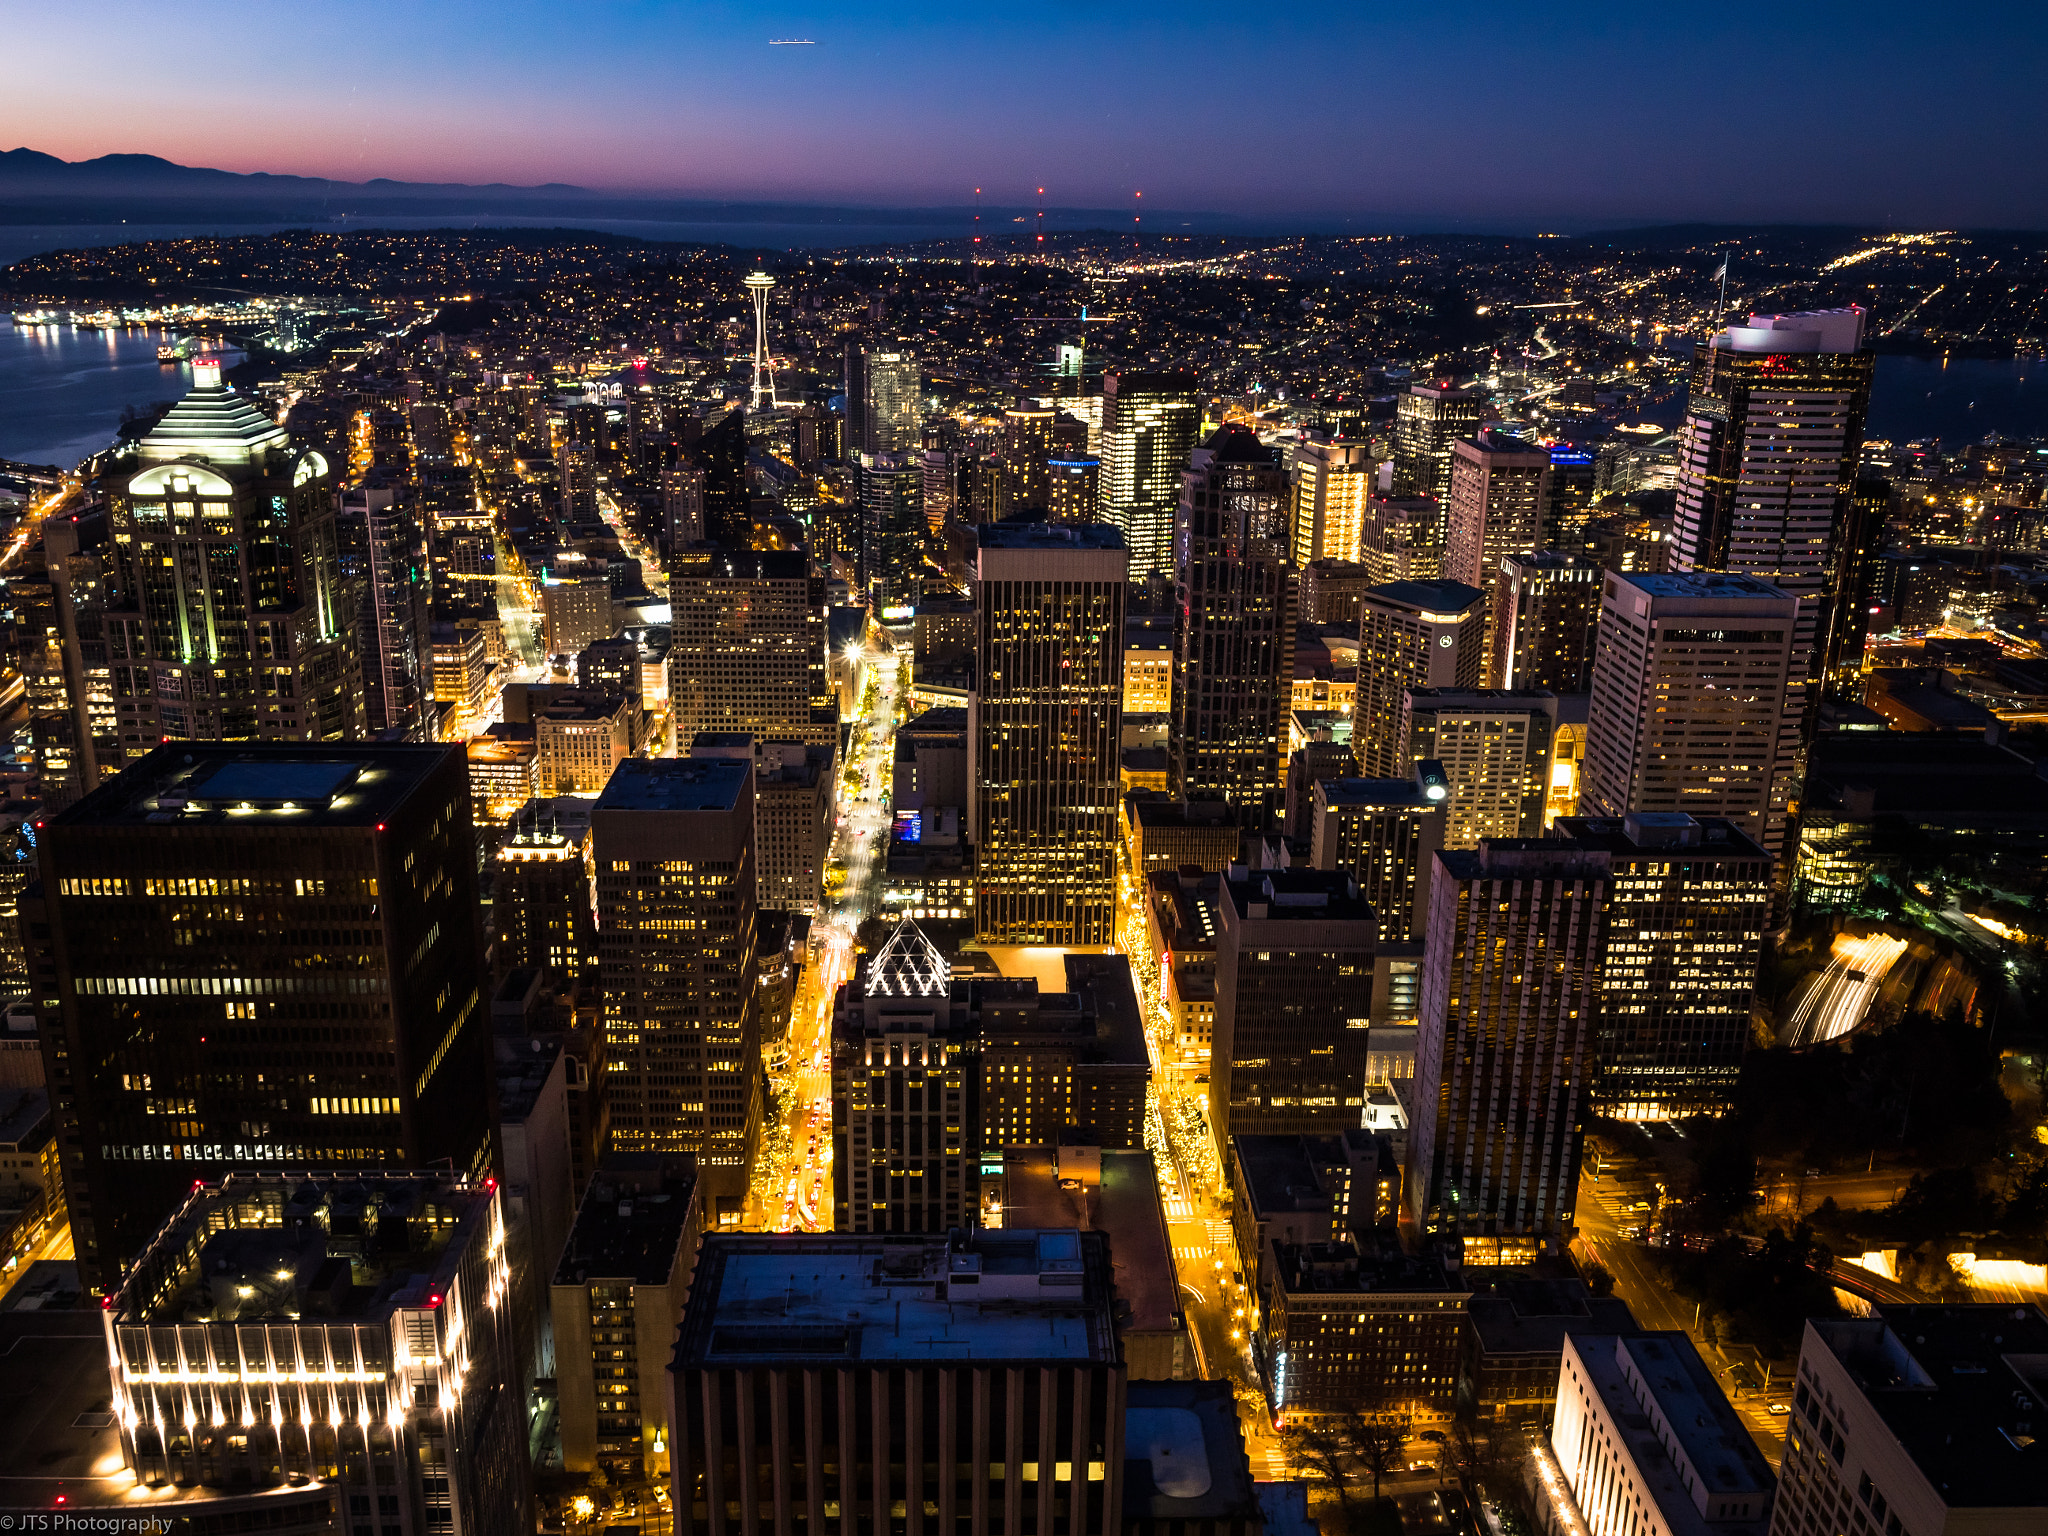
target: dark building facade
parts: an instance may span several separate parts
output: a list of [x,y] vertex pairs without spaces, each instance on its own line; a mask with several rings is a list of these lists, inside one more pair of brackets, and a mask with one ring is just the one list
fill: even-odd
[[450,1162],[457,1171],[479,1171],[492,1162],[492,1065],[482,977],[466,764],[460,748],[412,746],[251,747],[167,744],[54,819],[43,831],[42,898],[28,919],[46,1018],[46,1063],[60,1128],[73,1232],[86,1284],[108,1286],[196,1179],[215,1179],[235,1164],[370,1169]]

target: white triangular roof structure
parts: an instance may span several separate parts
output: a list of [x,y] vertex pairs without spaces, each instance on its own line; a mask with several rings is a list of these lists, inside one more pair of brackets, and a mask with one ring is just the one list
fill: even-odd
[[946,995],[950,982],[950,967],[941,953],[907,914],[870,963],[866,984],[866,996],[930,997]]

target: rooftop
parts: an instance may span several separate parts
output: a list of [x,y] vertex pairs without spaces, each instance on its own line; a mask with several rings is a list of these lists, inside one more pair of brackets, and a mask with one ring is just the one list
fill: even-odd
[[1461,620],[1483,610],[1486,599],[1482,590],[1457,581],[1447,580],[1400,580],[1369,587],[1363,595],[1367,602],[1386,607],[1402,607],[1453,616]]
[[117,1324],[284,1321],[308,1318],[376,1320],[398,1305],[419,1306],[447,1290],[466,1243],[483,1240],[495,1201],[495,1189],[437,1172],[345,1174],[234,1173],[218,1183],[197,1185],[126,1275],[113,1303]]
[[1262,1485],[1254,1484],[1230,1382],[1223,1381],[1130,1381],[1126,1390],[1124,1517],[1127,1529],[1149,1529],[1137,1522],[1173,1521],[1177,1531],[1182,1521],[1216,1522],[1218,1526],[1256,1530],[1264,1524],[1256,1502]]
[[304,746],[178,742],[161,745],[100,788],[59,813],[52,824],[59,827],[160,825],[224,820],[253,829],[279,830],[376,825],[387,817],[462,748],[448,745],[329,744]]
[[[1251,1201],[1254,1215],[1259,1218],[1292,1212],[1333,1210],[1334,1200],[1324,1170],[1345,1169],[1356,1155],[1370,1155],[1372,1168],[1377,1169],[1378,1155],[1370,1133],[1351,1131],[1338,1135],[1237,1134],[1230,1137],[1232,1159]],[[1355,1136],[1363,1144],[1354,1148],[1349,1141]]]
[[1622,1336],[1640,1331],[1626,1303],[1615,1297],[1597,1297],[1578,1279],[1529,1279],[1510,1280],[1497,1286],[1491,1294],[1474,1295],[1467,1305],[1471,1328],[1482,1353],[1561,1355],[1565,1335],[1572,1332]]
[[1150,1332],[1176,1331],[1184,1326],[1172,1254],[1160,1198],[1157,1167],[1150,1151],[1100,1150],[1100,1184],[1072,1180],[1078,1187],[1065,1188],[1056,1168],[1056,1150],[1048,1146],[1022,1146],[1003,1149],[1002,1219],[1007,1227],[1042,1228],[1067,1227],[1103,1232],[1108,1238],[1120,1327]]
[[1122,533],[1110,524],[1058,524],[1034,521],[1013,521],[995,524],[982,524],[977,528],[978,546],[984,550],[1078,550],[1123,551],[1126,547]]
[[1272,1280],[1292,1301],[1309,1295],[1356,1296],[1375,1294],[1439,1294],[1462,1303],[1467,1293],[1452,1286],[1441,1262],[1433,1256],[1388,1251],[1363,1254],[1349,1242],[1296,1243],[1268,1241],[1275,1262],[1269,1267]]
[[616,1153],[592,1177],[554,1276],[555,1285],[582,1285],[591,1280],[625,1280],[638,1285],[665,1286],[673,1276],[694,1208],[695,1174],[675,1166],[623,1171]]
[[1739,572],[1713,572],[1703,571],[1654,573],[1613,571],[1608,573],[1610,579],[1624,585],[1632,586],[1655,598],[1723,599],[1738,598],[1761,598],[1782,599],[1789,609],[1796,605],[1796,598],[1773,584]]
[[727,759],[671,758],[662,759],[626,758],[614,769],[597,801],[597,811],[730,811],[736,807],[752,776],[752,763]]
[[1058,1361],[1110,1364],[1120,1355],[1112,1323],[1108,1242],[1098,1233],[1025,1230],[971,1231],[957,1237],[822,1235],[713,1235],[701,1247],[672,1368],[741,1368],[758,1363],[877,1361]]
[[[286,430],[257,407],[252,400],[221,384],[218,362],[195,361],[194,370],[195,387],[142,438],[138,450],[144,463],[155,464],[186,458],[202,459],[212,465],[246,464],[273,451],[289,450],[290,444]],[[325,473],[327,464],[315,453],[316,474]]]
[[1306,869],[1272,869],[1233,873],[1225,882],[1225,890],[1237,921],[1294,921],[1372,923],[1375,915],[1371,904],[1357,894],[1356,882],[1344,873]]
[[1809,1333],[1845,1367],[1893,1436],[1949,1507],[2022,1507],[2038,1509],[2048,1504],[2048,1437],[2042,1434],[2048,1415],[2048,1317],[2039,1306],[1981,1305],[1879,1306],[1876,1318],[1808,1322]]

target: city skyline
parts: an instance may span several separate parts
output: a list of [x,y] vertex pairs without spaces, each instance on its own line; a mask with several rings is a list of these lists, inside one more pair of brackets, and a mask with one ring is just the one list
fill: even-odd
[[[610,192],[848,203],[1031,204],[1040,195],[1071,206],[1212,210],[1267,219],[1433,220],[1510,229],[1712,218],[2028,227],[2048,216],[2048,174],[1999,150],[2048,135],[2035,92],[2043,44],[1990,14],[1929,17],[1900,5],[1841,11],[1841,25],[1748,3],[1652,18],[1612,5],[1578,16],[1475,16],[1326,6],[1257,16],[1209,3],[1158,16],[1073,9],[962,19],[926,4],[845,13],[814,5],[732,5],[714,13],[648,4],[562,12],[524,3],[482,14],[466,4],[363,8],[318,5],[244,18],[245,43],[258,56],[303,50],[327,61],[318,77],[264,71],[222,94],[192,91],[212,55],[204,33],[150,28],[158,66],[144,78],[84,75],[66,64],[149,15],[126,3],[97,3],[20,19],[12,100],[0,113],[0,140],[72,159],[136,152],[240,172],[526,185],[565,183]],[[1187,73],[1216,58],[1288,88],[1246,95],[1185,92]],[[1827,68],[1794,70],[1818,35],[1829,40]],[[1799,90],[1767,88],[1786,71],[1802,76]]]

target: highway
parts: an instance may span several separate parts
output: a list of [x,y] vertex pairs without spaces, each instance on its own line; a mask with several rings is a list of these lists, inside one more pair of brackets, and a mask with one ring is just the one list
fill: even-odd
[[1829,962],[1808,986],[1786,1022],[1780,1043],[1795,1047],[1814,1045],[1844,1037],[1861,1023],[1892,965],[1908,950],[1907,941],[1882,933],[1860,936],[1843,933],[1835,937]]
[[788,1047],[780,1067],[771,1069],[771,1082],[784,1109],[777,1123],[765,1127],[761,1151],[742,1224],[751,1231],[830,1231],[833,1226],[831,1187],[832,1132],[830,1055],[832,1006],[839,984],[851,974],[854,938],[860,925],[878,906],[889,837],[895,730],[907,687],[898,655],[871,651],[866,708],[837,779],[837,822],[828,869],[843,863],[846,877],[835,898],[828,887],[824,911],[813,921],[813,950],[820,958],[807,970],[792,1007]]

